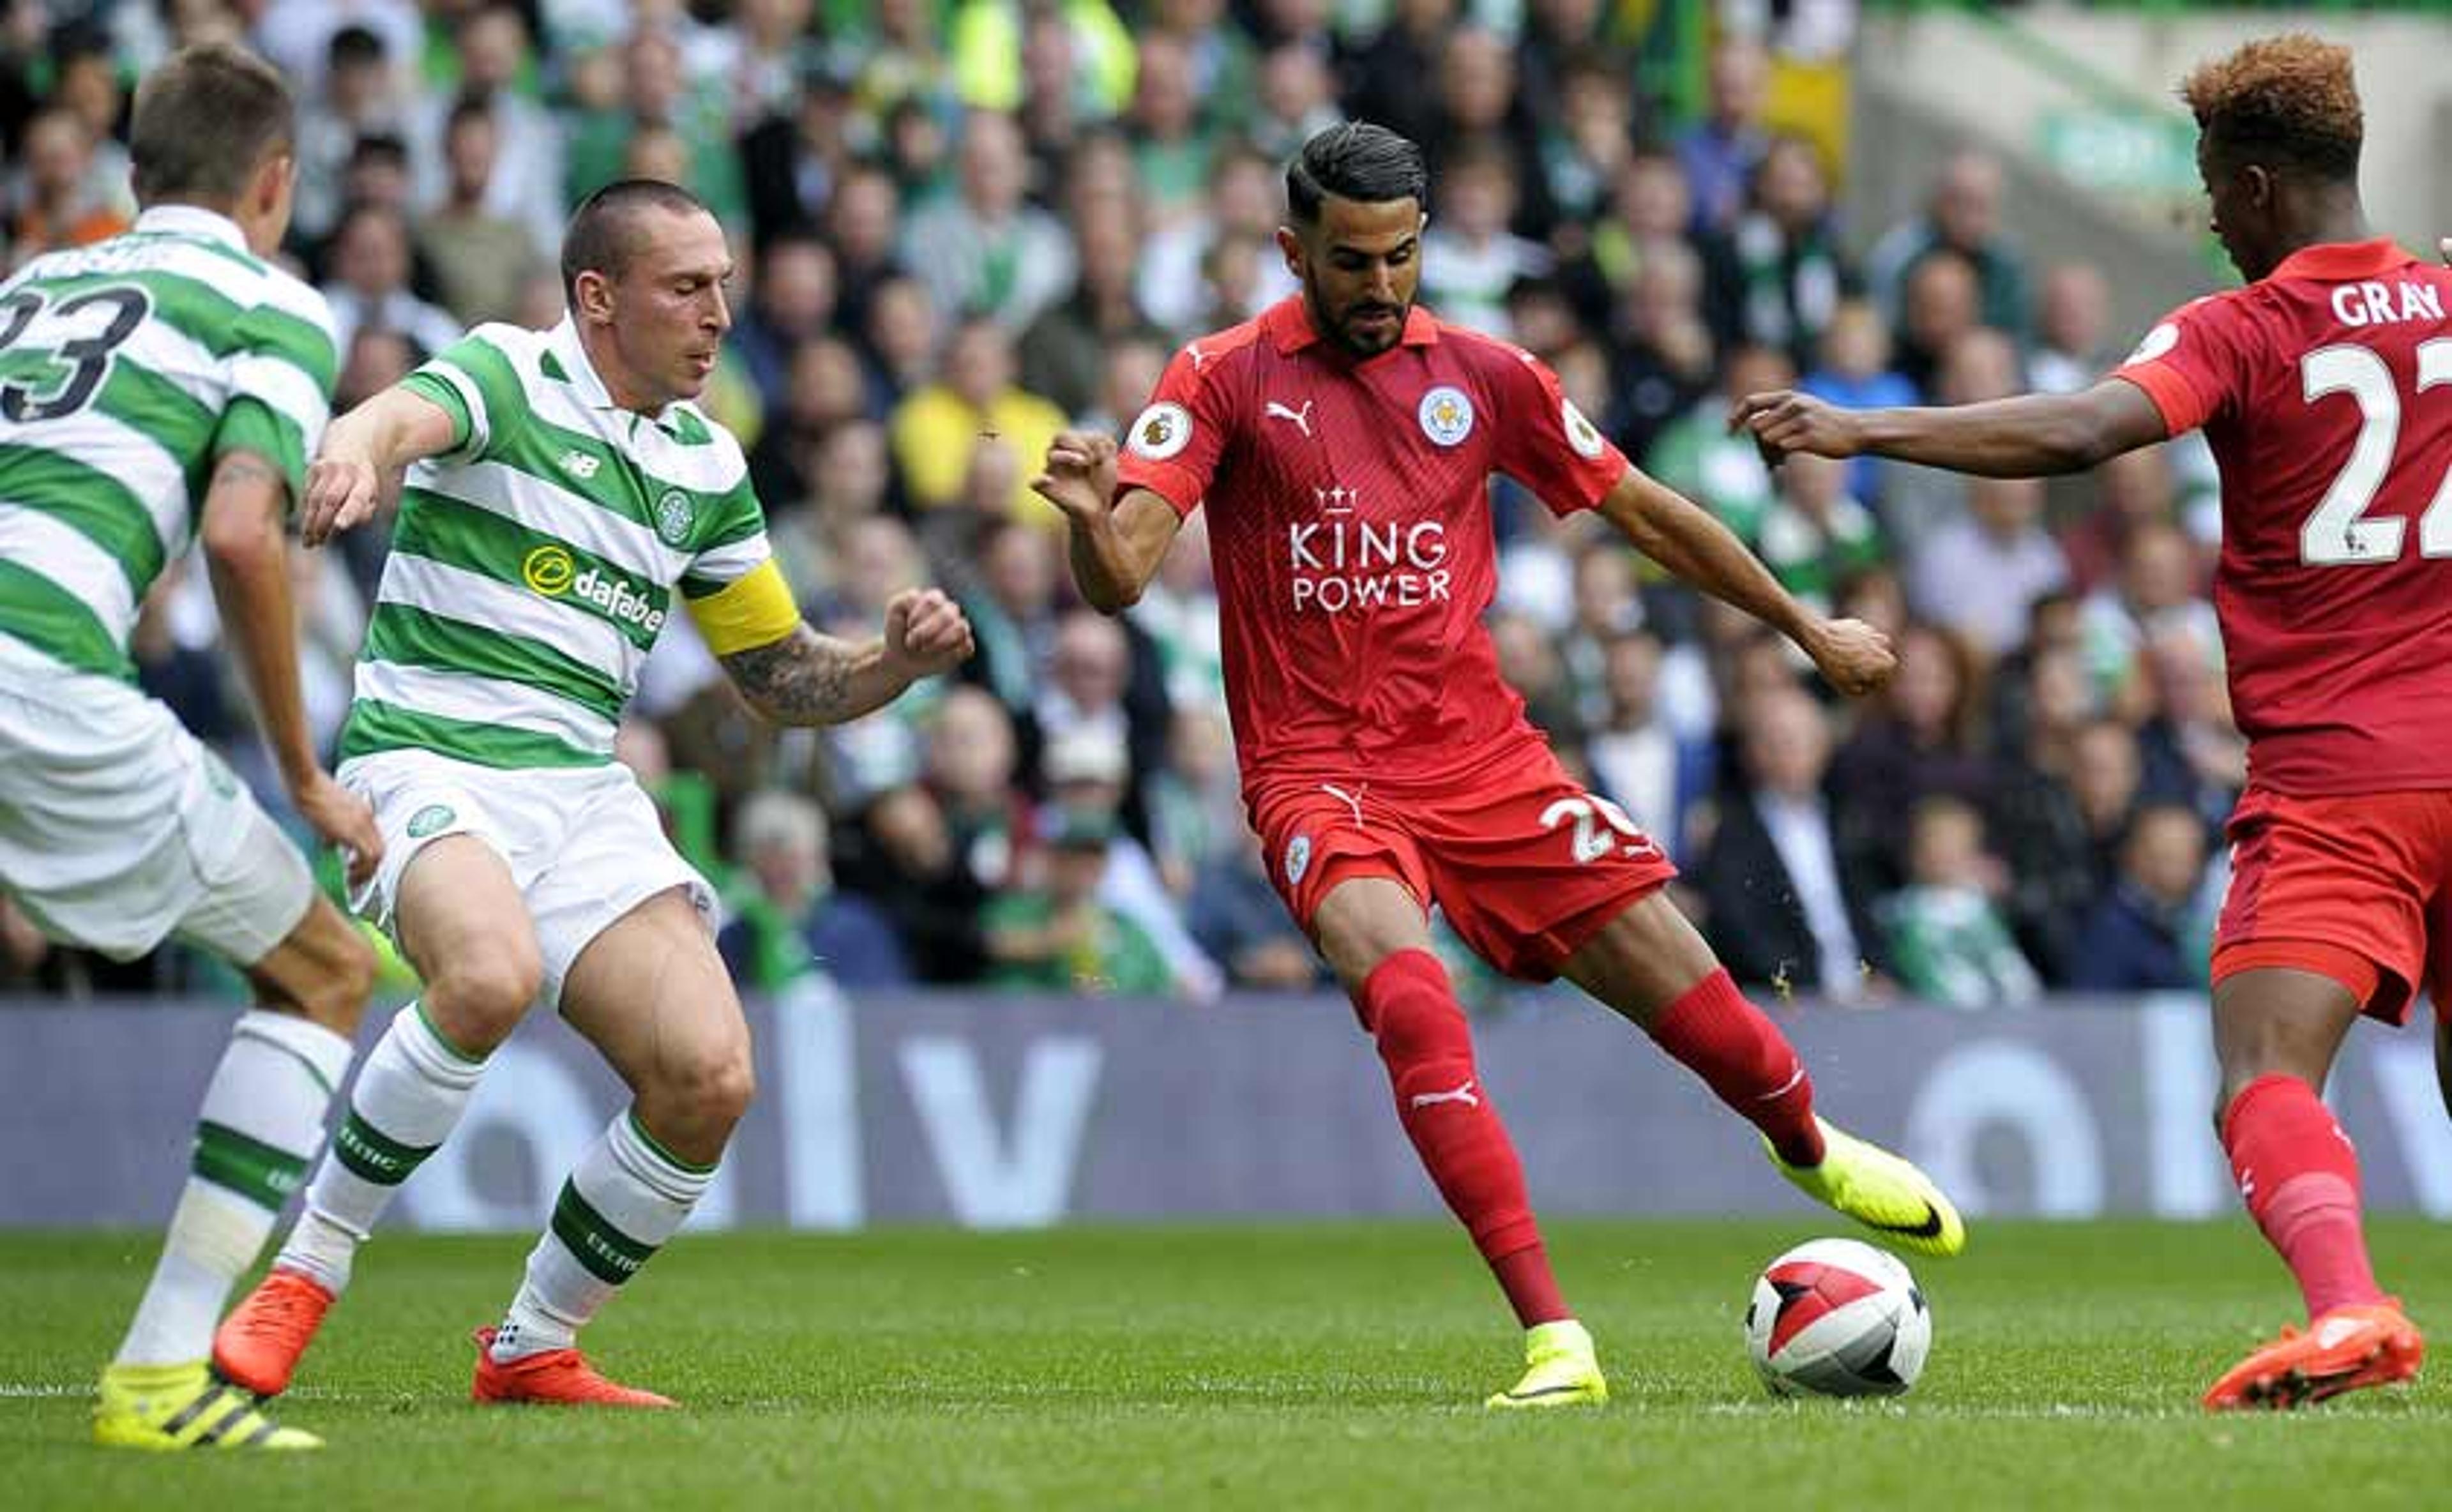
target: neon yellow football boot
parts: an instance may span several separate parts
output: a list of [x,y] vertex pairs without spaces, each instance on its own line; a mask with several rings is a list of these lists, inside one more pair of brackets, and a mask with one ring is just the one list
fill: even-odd
[[1537,1325],[1527,1331],[1526,1372],[1513,1388],[1490,1397],[1485,1405],[1493,1409],[1532,1409],[1603,1404],[1608,1400],[1608,1384],[1598,1365],[1592,1340],[1581,1324],[1571,1319]]
[[110,1365],[102,1373],[92,1432],[97,1445],[155,1451],[210,1448],[227,1449],[303,1450],[322,1448],[323,1441],[312,1434],[277,1424],[263,1414],[254,1396],[212,1374],[203,1361],[168,1365]]
[[1790,1167],[1765,1140],[1766,1152],[1773,1165],[1790,1182],[1813,1199],[1856,1220],[1899,1248],[1939,1257],[1957,1256],[1967,1244],[1964,1224],[1953,1205],[1928,1177],[1906,1159],[1852,1136],[1816,1117],[1827,1147],[1823,1162],[1811,1168]]

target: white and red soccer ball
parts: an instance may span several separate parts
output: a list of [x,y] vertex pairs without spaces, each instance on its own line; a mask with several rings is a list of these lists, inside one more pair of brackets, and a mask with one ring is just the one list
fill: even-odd
[[1759,1276],[1744,1318],[1749,1353],[1766,1386],[1776,1396],[1896,1395],[1909,1389],[1921,1372],[1932,1339],[1930,1312],[1908,1267],[1895,1257],[1869,1245],[1848,1239],[1818,1239],[1794,1247],[1771,1262]]

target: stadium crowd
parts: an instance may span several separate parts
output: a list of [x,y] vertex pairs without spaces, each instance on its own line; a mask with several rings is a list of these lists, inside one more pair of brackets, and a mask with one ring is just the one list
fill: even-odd
[[[294,257],[333,305],[346,408],[482,321],[560,319],[555,250],[567,206],[625,174],[688,183],[736,236],[735,330],[707,406],[743,438],[783,570],[813,621],[864,635],[895,590],[931,580],[959,594],[981,644],[962,677],[838,730],[777,732],[750,717],[683,619],[667,627],[622,740],[690,856],[726,890],[725,958],[766,989],[816,969],[852,990],[918,982],[1177,995],[1314,985],[1319,968],[1275,899],[1238,803],[1204,537],[1196,519],[1150,594],[1119,619],[1071,598],[1058,519],[1026,486],[1059,426],[1128,422],[1177,344],[1252,315],[1291,287],[1275,245],[1285,159],[1310,132],[1347,115],[1385,122],[1425,144],[1434,167],[1423,303],[1536,352],[1631,456],[1738,530],[1795,593],[1888,627],[1904,664],[1886,695],[1844,706],[1767,630],[1671,585],[1590,519],[1559,520],[1503,484],[1493,499],[1503,585],[1491,623],[1505,669],[1566,759],[1668,847],[1705,931],[1739,980],[1835,1002],[2015,1003],[2048,989],[2126,992],[2201,984],[2226,815],[2245,775],[2206,597],[2219,523],[2203,450],[2166,446],[2053,486],[1800,458],[1774,473],[1724,422],[1732,397],[1793,383],[1844,403],[1963,402],[2084,383],[2120,357],[2101,267],[2032,265],[2003,229],[2000,165],[1970,150],[1945,165],[1921,213],[1892,227],[1853,224],[1825,141],[1767,125],[1768,82],[1844,49],[1850,6],[1781,6],[1775,30],[1724,27],[1691,110],[1658,88],[1662,9],[1582,0],[1396,0],[1381,9],[1310,0],[741,0],[731,7],[605,0],[168,0],[157,6],[14,0],[0,29],[7,263],[116,232],[130,216],[123,132],[131,80],[178,42],[242,37],[284,68],[303,101]],[[168,574],[137,631],[142,677],[277,806],[199,572]],[[379,526],[298,557],[310,708],[327,740],[337,730],[386,545]],[[22,991],[210,991],[202,958],[175,949],[127,967],[49,947],[11,910],[0,914],[0,973]]]

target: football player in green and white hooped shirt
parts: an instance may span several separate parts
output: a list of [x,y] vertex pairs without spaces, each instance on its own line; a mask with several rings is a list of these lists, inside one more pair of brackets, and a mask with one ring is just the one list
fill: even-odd
[[325,422],[336,358],[323,298],[265,261],[287,226],[294,167],[294,105],[277,71],[233,47],[181,51],[147,79],[136,98],[129,143],[141,216],[128,235],[37,258],[0,286],[0,882],[49,936],[131,959],[176,933],[242,968],[260,1005],[241,1015],[204,1096],[188,1175],[138,1314],[100,1384],[92,1431],[98,1443],[145,1449],[209,1447],[314,1448],[318,1439],[267,1421],[254,1400],[208,1372],[215,1319],[315,1153],[374,977],[373,952],[340,912],[314,891],[305,860],[214,756],[137,686],[128,643],[138,607],[164,569],[201,540],[224,625],[253,689],[266,740],[297,812],[369,876],[382,850],[371,813],[320,767],[301,701],[285,520]]
[[305,531],[309,542],[371,514],[383,481],[411,463],[343,740],[342,780],[372,802],[387,851],[362,907],[392,929],[425,984],[425,997],[398,1013],[355,1084],[347,1114],[271,1274],[219,1330],[214,1356],[224,1374],[262,1394],[282,1391],[390,1195],[459,1122],[489,1053],[540,1001],[595,1043],[635,1095],[566,1180],[504,1323],[479,1333],[476,1399],[666,1406],[666,1398],[607,1382],[576,1350],[575,1332],[681,1226],[706,1186],[753,1087],[748,1030],[707,925],[713,892],[667,842],[651,801],[612,756],[613,734],[647,650],[675,608],[686,609],[748,702],[780,723],[834,723],[873,710],[971,654],[971,628],[941,592],[911,590],[890,601],[881,638],[853,645],[805,626],[773,560],[739,444],[695,406],[730,321],[723,285],[732,267],[722,227],[695,198],[669,184],[632,180],[602,188],[574,212],[562,255],[569,315],[549,333],[489,324],[332,425],[310,475]]

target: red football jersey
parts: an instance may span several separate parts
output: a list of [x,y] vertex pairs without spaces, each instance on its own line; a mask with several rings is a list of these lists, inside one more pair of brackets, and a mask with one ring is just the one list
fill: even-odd
[[1538,737],[1504,679],[1481,619],[1497,586],[1487,481],[1494,471],[1513,477],[1560,515],[1593,506],[1627,475],[1628,461],[1563,396],[1555,376],[1529,353],[1413,310],[1397,346],[1360,362],[1320,338],[1297,294],[1241,325],[1194,341],[1173,359],[1153,400],[1123,439],[1120,485],[1154,490],[1184,515],[1207,502],[1231,717],[1247,785],[1259,775],[1432,776],[1493,757],[1494,743]]
[[2452,788],[2452,274],[2384,241],[2304,247],[2255,285],[2192,302],[2154,327],[2119,373],[2151,396],[2173,436],[2202,425],[2221,468],[2224,539],[2215,592],[2235,717],[2250,742],[2251,781],[2285,794],[2325,795]]

